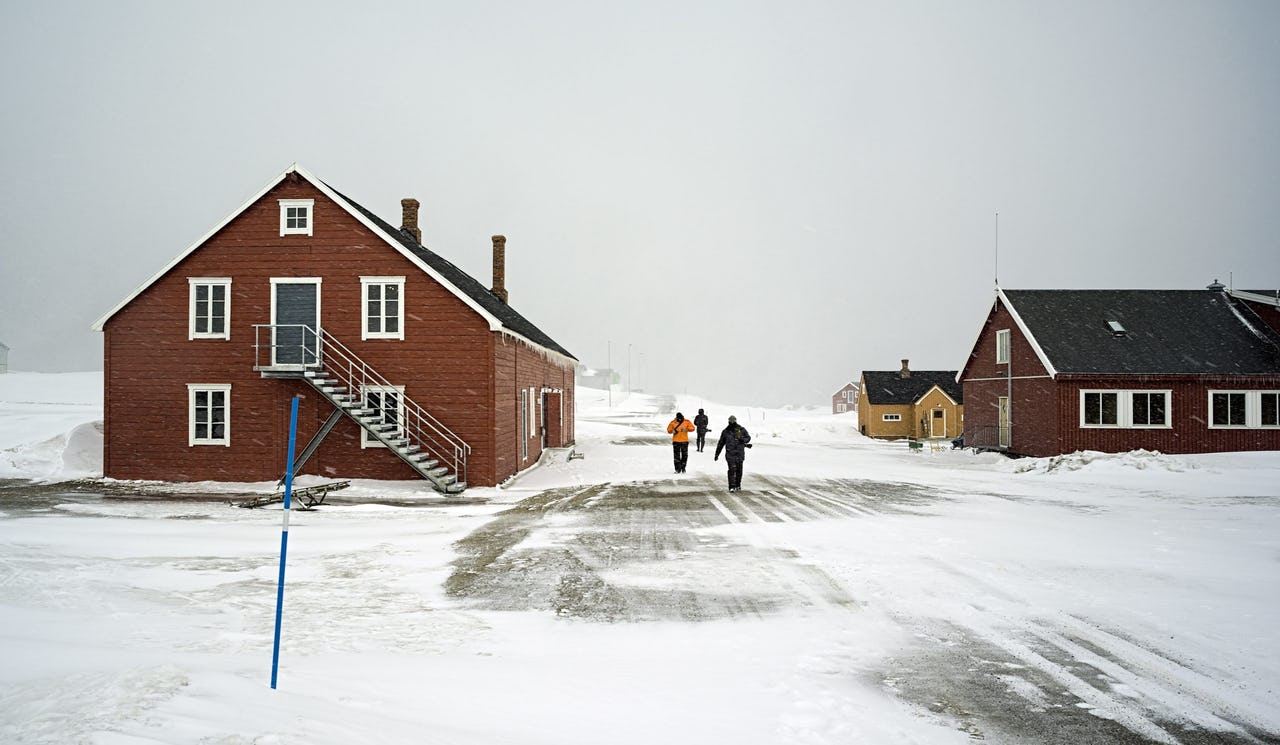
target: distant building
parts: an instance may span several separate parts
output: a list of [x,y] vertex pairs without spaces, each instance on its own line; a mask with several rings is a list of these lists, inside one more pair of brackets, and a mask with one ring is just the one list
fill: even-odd
[[833,394],[832,399],[832,414],[856,413],[858,397],[858,388],[857,384],[853,382],[849,382]]
[[578,365],[576,371],[576,385],[580,387],[608,390],[611,383],[617,381],[617,373],[609,369],[591,369],[584,365]]
[[9,348],[2,342],[0,342],[0,374],[8,373],[8,356]]
[[1231,291],[1216,282],[1203,290],[999,290],[959,378],[973,414],[965,424],[965,444],[1023,455],[1042,457],[1086,450],[1117,453],[1142,448],[1171,454],[1280,449],[1280,294],[1275,291]]
[[913,371],[909,369],[909,360],[903,358],[901,370],[895,371],[864,371],[860,380],[858,409],[860,432],[866,436],[887,439],[922,438],[956,438],[963,432],[964,413],[962,390],[956,379],[957,371]]

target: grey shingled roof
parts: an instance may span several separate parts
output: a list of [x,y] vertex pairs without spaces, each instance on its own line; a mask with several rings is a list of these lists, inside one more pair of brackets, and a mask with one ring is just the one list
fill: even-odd
[[447,260],[431,251],[401,230],[392,226],[373,213],[331,186],[326,184],[352,207],[363,215],[440,274],[448,281],[500,321],[504,327],[538,345],[577,361],[573,355],[506,303],[498,299],[487,287]]
[[867,396],[870,403],[878,405],[912,405],[936,385],[940,388],[958,404],[963,404],[962,388],[956,380],[957,371],[911,371],[910,377],[902,378],[899,371],[863,371],[864,385],[863,391]]
[[[1280,338],[1247,306],[1216,290],[1006,290],[1002,292],[1058,374],[1206,374],[1247,375],[1280,374]],[[1122,324],[1125,333],[1116,335],[1107,327],[1108,320]]]

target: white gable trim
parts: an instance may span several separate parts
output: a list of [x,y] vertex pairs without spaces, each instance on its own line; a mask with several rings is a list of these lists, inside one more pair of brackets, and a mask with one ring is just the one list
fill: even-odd
[[1025,338],[1031,345],[1041,363],[1051,378],[1057,378],[1058,372],[1036,339],[1002,290],[997,289],[997,294],[1012,317]]
[[354,208],[347,201],[304,168],[295,163],[268,183],[252,197],[220,222],[215,227],[177,256],[93,324],[92,330],[102,331],[108,320],[202,245],[292,173],[296,172],[342,208],[359,222],[429,276],[434,279],[487,321],[491,331],[499,331],[517,338],[535,347],[542,347],[505,328],[499,319],[486,311],[473,299],[459,289]]
[[1024,337],[1032,347],[1041,363],[1051,378],[1056,378],[1058,373],[1036,339],[1002,290],[996,287],[996,299],[970,347],[969,357],[965,364],[957,373],[956,382],[963,383],[964,377],[972,361],[974,351],[986,331],[987,321],[992,315],[997,303],[1001,303],[1008,311]]
[[959,404],[944,390],[939,386],[935,384],[931,388],[927,390],[917,399],[913,403],[913,405],[919,405],[932,391],[937,390],[953,405],[958,406]]
[[1228,294],[1236,298],[1262,304],[1280,307],[1280,296],[1275,296],[1265,295],[1239,290],[1229,290]]

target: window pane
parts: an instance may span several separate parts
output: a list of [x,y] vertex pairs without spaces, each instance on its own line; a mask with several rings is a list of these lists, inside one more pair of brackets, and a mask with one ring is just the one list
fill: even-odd
[[389,315],[385,320],[385,331],[388,333],[398,333],[399,329],[398,324],[399,318],[395,315]]
[[209,285],[196,284],[195,289],[197,303],[207,300],[209,296]]
[[385,295],[389,303],[399,300],[399,285],[390,284],[385,286]]
[[1112,393],[1099,394],[1101,401],[1101,424],[1108,425],[1115,425],[1118,421],[1118,394]]
[[1101,394],[1095,393],[1085,393],[1084,414],[1084,420],[1085,424],[1100,424],[1101,420],[1100,416],[1101,406],[1100,402],[1101,398]]
[[1245,425],[1245,403],[1246,395],[1241,393],[1228,394],[1230,399],[1230,424],[1235,425]]
[[1261,401],[1261,422],[1262,426],[1280,426],[1280,393],[1262,393],[1260,397]]
[[368,298],[373,305],[373,301],[380,301],[382,296],[381,289],[382,291],[382,285],[372,284],[368,286]]
[[210,439],[219,440],[225,439],[225,425],[222,423],[214,423],[212,426],[212,433]]
[[1149,411],[1151,394],[1141,393],[1135,393],[1132,397],[1132,423],[1135,425],[1145,425],[1150,424],[1150,415]]
[[1147,423],[1153,425],[1168,425],[1167,412],[1167,394],[1160,393],[1158,394],[1150,394],[1149,401],[1149,420]]

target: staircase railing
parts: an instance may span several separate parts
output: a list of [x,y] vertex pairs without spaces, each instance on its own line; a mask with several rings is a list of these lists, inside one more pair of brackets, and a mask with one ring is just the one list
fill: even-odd
[[[465,483],[467,462],[471,447],[416,402],[399,392],[399,388],[369,365],[333,336],[322,329],[316,330],[306,326],[255,325],[255,370],[299,372],[302,367],[322,370],[325,376],[334,379],[352,395],[361,409],[369,410],[365,391],[397,391],[399,402],[395,434],[383,434],[386,438],[402,437],[450,469],[459,482]],[[264,330],[269,332],[270,344],[261,344],[261,335]],[[381,420],[386,411],[381,407],[370,412]],[[277,333],[278,329],[303,329],[287,334]],[[278,363],[280,359],[305,361],[305,363]],[[291,337],[296,337],[301,343],[293,345]]]

